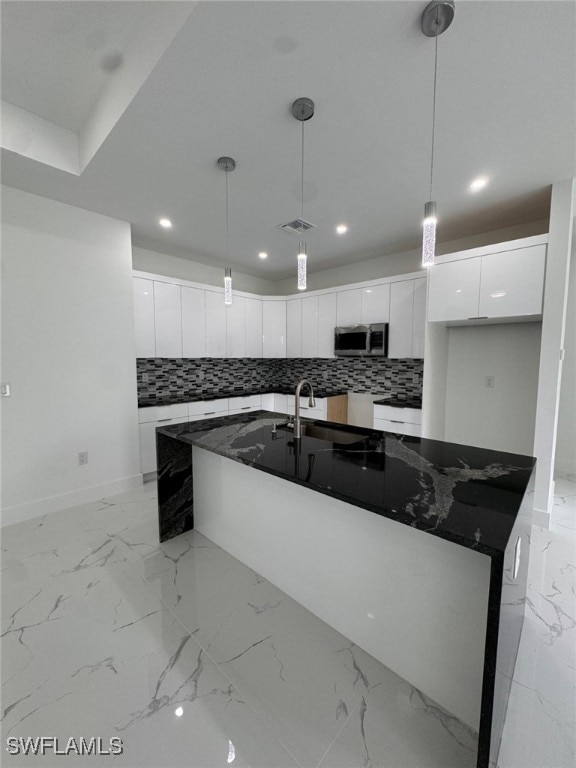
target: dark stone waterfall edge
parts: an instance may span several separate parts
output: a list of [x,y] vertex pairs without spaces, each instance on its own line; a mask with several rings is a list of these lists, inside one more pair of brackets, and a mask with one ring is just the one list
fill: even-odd
[[161,543],[194,528],[193,496],[192,447],[164,435],[156,431],[156,440],[158,465],[157,484],[158,488],[159,536]]

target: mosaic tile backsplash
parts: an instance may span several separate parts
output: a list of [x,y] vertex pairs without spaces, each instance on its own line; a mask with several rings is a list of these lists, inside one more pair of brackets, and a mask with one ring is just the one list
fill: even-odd
[[309,377],[319,397],[349,391],[359,393],[390,394],[402,397],[420,398],[422,391],[423,359],[336,358],[332,359],[259,359],[247,358],[233,359],[199,358],[192,359],[138,358],[137,363],[138,402],[140,407],[189,401],[269,392],[292,393],[300,378]]

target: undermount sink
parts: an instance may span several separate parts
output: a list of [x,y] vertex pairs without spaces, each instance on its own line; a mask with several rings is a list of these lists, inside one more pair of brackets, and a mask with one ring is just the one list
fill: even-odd
[[[323,440],[334,443],[343,444],[351,444],[367,438],[365,434],[358,433],[332,427],[313,424],[307,424],[301,424],[301,435],[312,438]],[[288,432],[292,432],[292,429],[283,424],[278,429]]]

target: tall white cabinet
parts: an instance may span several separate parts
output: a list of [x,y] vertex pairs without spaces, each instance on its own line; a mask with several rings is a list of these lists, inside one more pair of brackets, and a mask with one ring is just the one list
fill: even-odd
[[201,289],[181,286],[182,314],[182,353],[184,358],[206,357],[206,324],[205,291]]
[[182,357],[182,339],[181,308],[180,285],[154,281],[154,302],[156,349],[156,356],[170,358]]
[[263,357],[270,358],[279,358],[286,357],[286,301],[282,300],[263,300],[262,304],[263,318]]
[[151,358],[156,356],[155,329],[154,300],[154,281],[142,278],[134,278],[133,283],[134,314],[135,324],[136,356]]

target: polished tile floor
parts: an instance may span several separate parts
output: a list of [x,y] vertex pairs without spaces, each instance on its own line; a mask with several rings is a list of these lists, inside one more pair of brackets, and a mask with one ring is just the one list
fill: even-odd
[[[2,766],[51,766],[98,765],[209,768],[219,766],[358,768],[465,768],[475,766],[475,736],[469,729],[261,577],[194,531],[160,546],[157,542],[155,484],[148,484],[136,491],[2,529]],[[558,483],[552,530],[533,529],[529,598],[520,655],[515,673],[499,763],[500,768],[567,768],[575,765],[576,543],[576,483],[561,479]],[[49,751],[44,757],[7,754],[5,738],[55,736],[62,751],[70,739],[101,737],[106,748],[111,737],[122,739],[122,756],[58,756]]]

